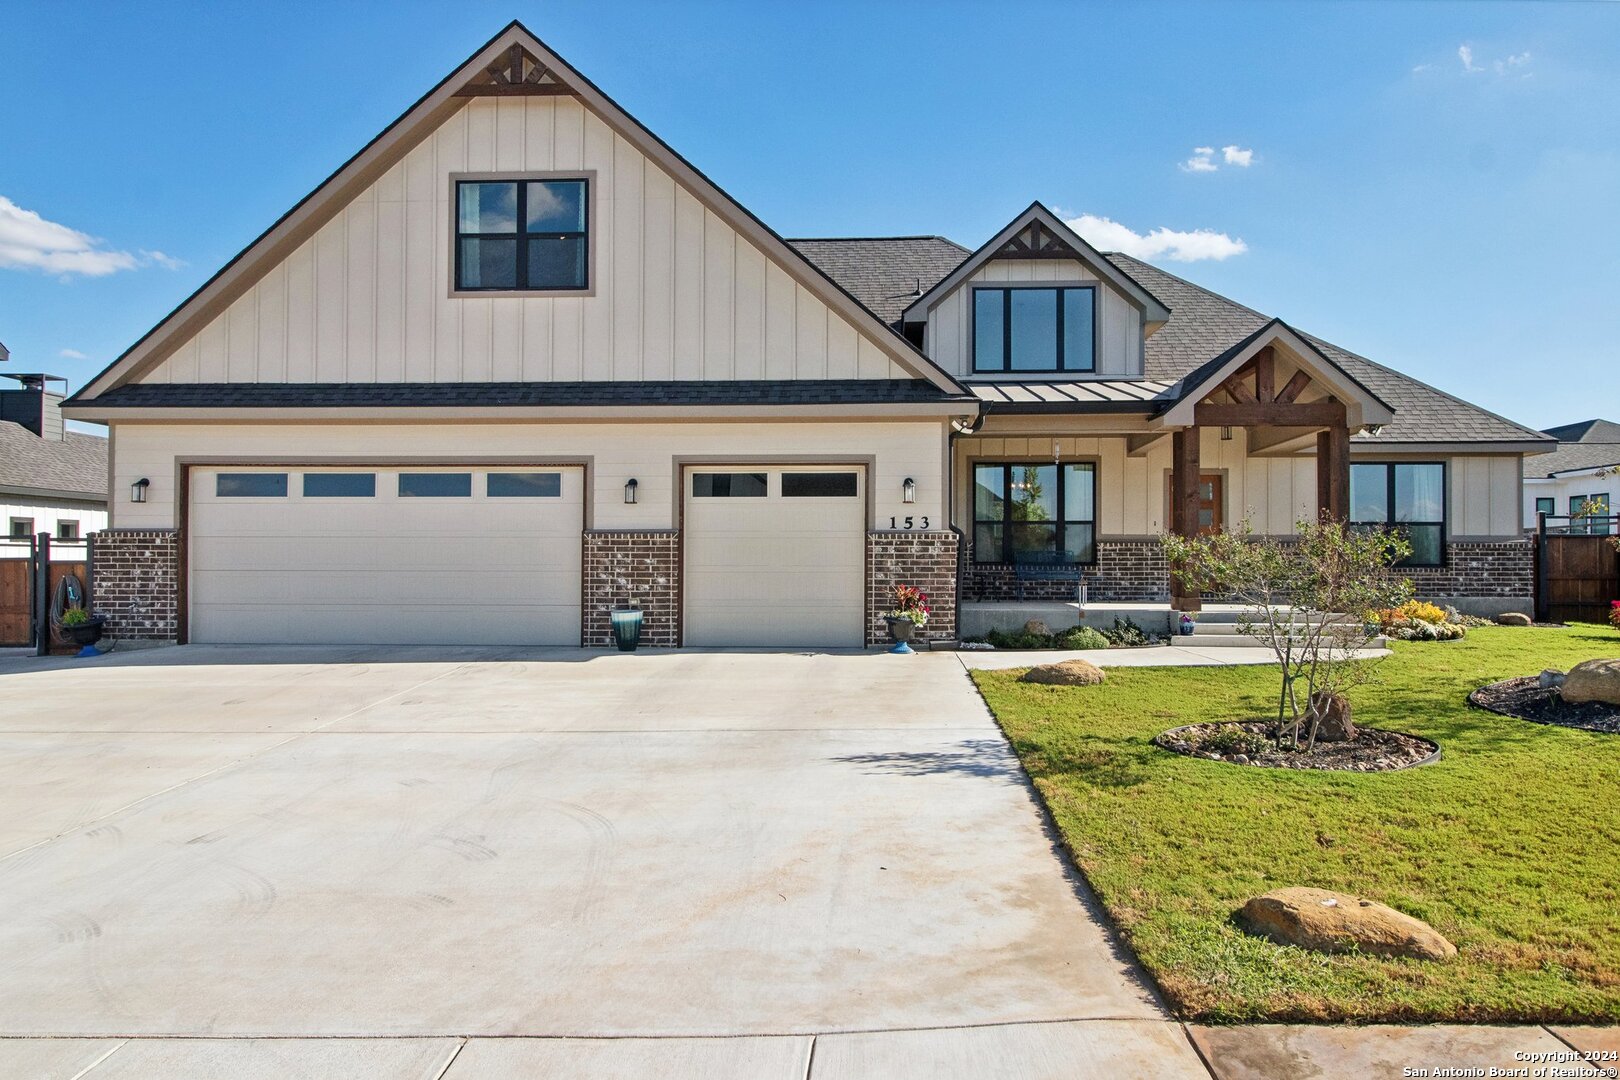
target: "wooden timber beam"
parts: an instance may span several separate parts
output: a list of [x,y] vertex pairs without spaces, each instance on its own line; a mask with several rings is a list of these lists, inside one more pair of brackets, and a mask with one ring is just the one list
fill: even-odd
[[[1171,512],[1173,533],[1188,538],[1197,534],[1200,499],[1200,462],[1201,430],[1195,426],[1187,429],[1176,430],[1173,435]],[[1197,611],[1201,609],[1201,596],[1198,590],[1188,588],[1172,575],[1171,587],[1172,608],[1179,611]]]
[[1258,353],[1253,363],[1255,375],[1255,395],[1260,402],[1272,402],[1275,398],[1275,359],[1273,349],[1269,344]]
[[1349,458],[1348,429],[1340,425],[1320,432],[1317,437],[1318,518],[1342,522],[1349,518]]
[[1194,424],[1201,426],[1245,426],[1252,427],[1275,426],[1320,428],[1345,427],[1347,423],[1346,410],[1342,403],[1334,401],[1280,404],[1274,403],[1234,404],[1230,405],[1201,403],[1194,407]]
[[494,84],[475,84],[467,86],[458,91],[456,96],[461,97],[547,96],[571,96],[574,92],[566,86],[556,83],[539,84],[535,83],[496,83]]
[[1174,429],[1165,429],[1160,431],[1126,436],[1127,457],[1145,457],[1152,447],[1173,434]]
[[1278,404],[1292,404],[1299,396],[1312,382],[1311,376],[1302,369],[1296,372],[1275,399]]

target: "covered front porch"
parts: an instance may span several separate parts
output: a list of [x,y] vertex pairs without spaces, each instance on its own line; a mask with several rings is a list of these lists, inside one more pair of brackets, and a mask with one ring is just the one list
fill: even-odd
[[1005,628],[1029,605],[1056,604],[1051,617],[1079,621],[1079,579],[1086,583],[1086,623],[1111,625],[1115,615],[1131,617],[1145,628],[1170,626],[1176,613],[1205,607],[1197,593],[1177,590],[1159,538],[1167,532],[1183,535],[1247,525],[1260,535],[1289,536],[1301,520],[1350,518],[1350,434],[1389,421],[1389,408],[1282,323],[1273,323],[1178,382],[1102,380],[998,382],[974,386],[989,408],[980,429],[953,440],[956,522],[966,539],[963,581],[963,631]]

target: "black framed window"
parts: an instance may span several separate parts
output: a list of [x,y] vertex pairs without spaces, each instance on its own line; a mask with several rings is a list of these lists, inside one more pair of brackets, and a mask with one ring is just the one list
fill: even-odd
[[1535,500],[1536,511],[1538,515],[1546,515],[1550,516],[1556,514],[1556,502],[1555,498],[1549,497],[1540,497]]
[[984,463],[974,465],[974,561],[980,563],[1013,563],[1021,553],[1060,554],[1065,562],[1088,564],[1096,562],[1096,466],[1092,464]]
[[974,372],[1091,372],[1095,370],[1096,290],[1093,286],[1035,286],[977,287],[972,292]]
[[1609,520],[1609,497],[1607,493],[1598,493],[1589,495],[1571,495],[1568,500],[1569,516],[1569,532],[1590,535],[1608,535],[1610,527]]
[[1399,565],[1415,567],[1438,567],[1444,564],[1447,505],[1445,469],[1442,463],[1358,463],[1351,466],[1350,486],[1351,520],[1352,525],[1374,526],[1396,531],[1406,537],[1412,547],[1412,554]]
[[584,290],[589,287],[588,227],[589,203],[587,179],[497,180],[458,181],[455,263],[456,288],[461,291],[509,291]]

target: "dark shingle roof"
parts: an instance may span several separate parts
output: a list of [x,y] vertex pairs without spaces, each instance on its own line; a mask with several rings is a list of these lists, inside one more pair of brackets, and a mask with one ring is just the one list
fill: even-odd
[[967,249],[939,236],[915,236],[907,237],[826,239],[791,239],[787,241],[884,322],[897,327],[907,306],[958,266],[970,253]]
[[1544,429],[1545,434],[1565,443],[1620,443],[1620,424],[1598,418],[1581,422]]
[[424,407],[600,407],[605,406],[901,404],[956,400],[924,380],[839,380],[771,380],[604,382],[348,383],[121,384],[94,399],[95,405],[109,407],[184,408],[241,408],[324,407],[349,408]]
[[0,421],[0,489],[28,489],[53,492],[90,499],[104,500],[107,492],[108,443],[106,438],[69,431],[61,440],[41,438],[17,423]]
[[[1417,380],[1309,334],[1302,334],[1350,376],[1396,410],[1394,419],[1378,436],[1356,435],[1357,442],[1532,442],[1546,439],[1540,433],[1439,391]],[[1145,376],[1155,379],[1179,379],[1270,322],[1269,317],[1130,256],[1111,253],[1106,257],[1132,275],[1171,309],[1170,321],[1146,341]]]
[[1561,442],[1555,452],[1524,459],[1524,477],[1542,478],[1563,472],[1614,466],[1620,467],[1620,441],[1610,443],[1588,442]]

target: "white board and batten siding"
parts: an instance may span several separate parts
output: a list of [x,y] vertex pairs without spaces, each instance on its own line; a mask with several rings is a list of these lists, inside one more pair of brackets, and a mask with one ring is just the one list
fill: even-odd
[[[1046,282],[1089,285],[1097,287],[1097,359],[1095,377],[1140,378],[1143,370],[1142,316],[1130,301],[1077,260],[1037,259],[1005,259],[989,261],[939,301],[930,310],[926,326],[925,349],[930,358],[954,376],[972,376],[972,290],[975,285]],[[1076,379],[1076,372],[1055,373],[995,373],[998,378]]]
[[[231,467],[194,469],[187,536],[191,641],[206,643],[578,645],[580,632],[583,469],[530,469],[288,469]],[[374,479],[373,494],[313,498],[302,488],[305,473],[360,473]],[[497,498],[487,483],[490,471],[555,475],[555,495]],[[401,471],[467,475],[467,495],[407,497],[399,479]],[[283,478],[281,494],[236,495],[220,486],[220,475]]]
[[[564,96],[472,99],[142,381],[173,382],[419,382],[910,378],[891,356],[817,298],[576,100]],[[573,171],[593,177],[594,278],[589,296],[487,297],[449,295],[453,173]]]

